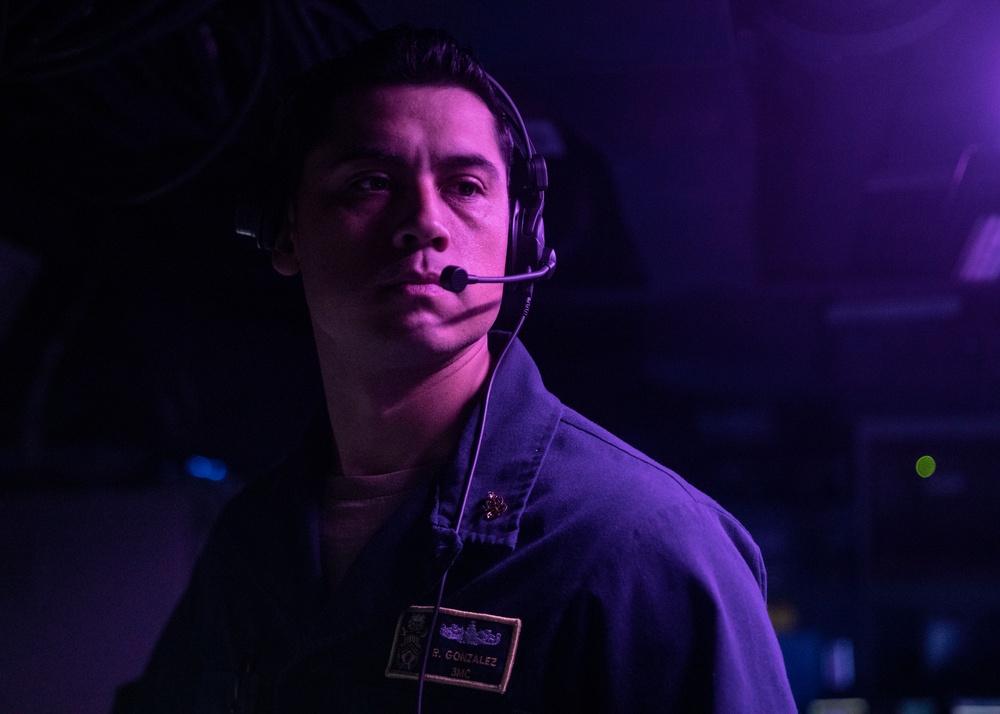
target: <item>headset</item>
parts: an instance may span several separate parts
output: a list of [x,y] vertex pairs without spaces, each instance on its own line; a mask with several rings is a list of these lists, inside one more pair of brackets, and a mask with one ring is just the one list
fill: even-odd
[[[546,245],[543,218],[544,194],[548,187],[548,173],[544,158],[536,151],[520,114],[506,90],[492,76],[487,75],[505,119],[510,127],[514,145],[509,186],[511,201],[511,212],[506,280],[468,275],[468,282],[506,282],[510,288],[530,294],[531,288],[537,280],[550,278],[555,268],[556,258],[555,251]],[[454,271],[446,269],[442,274],[442,285],[453,290],[446,282],[453,282],[456,276],[461,280],[461,269]]]

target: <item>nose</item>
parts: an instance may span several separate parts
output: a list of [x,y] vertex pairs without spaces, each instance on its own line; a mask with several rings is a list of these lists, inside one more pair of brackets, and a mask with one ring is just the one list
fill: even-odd
[[407,204],[404,218],[393,237],[393,245],[400,250],[413,251],[429,247],[442,253],[449,245],[450,236],[443,220],[446,209],[443,203],[443,198],[432,181],[419,181],[411,192],[411,199]]

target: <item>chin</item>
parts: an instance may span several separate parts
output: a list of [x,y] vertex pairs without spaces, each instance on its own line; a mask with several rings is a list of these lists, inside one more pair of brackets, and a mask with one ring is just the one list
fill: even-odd
[[446,358],[464,350],[484,338],[492,323],[488,323],[478,329],[457,329],[450,327],[433,326],[407,330],[397,335],[393,341],[403,350],[408,352],[410,356],[414,358],[421,354]]
[[387,367],[446,361],[482,339],[492,326],[492,318],[486,314],[473,320],[463,320],[456,324],[449,324],[425,315],[410,315],[407,319],[382,321],[363,331],[367,335],[358,346],[365,345],[363,349],[368,358]]

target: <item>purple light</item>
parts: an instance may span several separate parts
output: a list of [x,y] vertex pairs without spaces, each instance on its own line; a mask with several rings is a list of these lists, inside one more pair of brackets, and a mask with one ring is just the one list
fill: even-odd
[[1000,216],[992,214],[978,219],[968,238],[959,262],[959,277],[964,282],[994,282],[1000,275]]

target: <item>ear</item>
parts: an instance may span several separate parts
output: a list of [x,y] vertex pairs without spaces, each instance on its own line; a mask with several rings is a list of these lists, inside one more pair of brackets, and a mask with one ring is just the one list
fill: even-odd
[[294,208],[290,203],[272,251],[272,265],[278,273],[287,276],[292,276],[300,272],[300,266],[295,249],[295,236],[296,224]]

